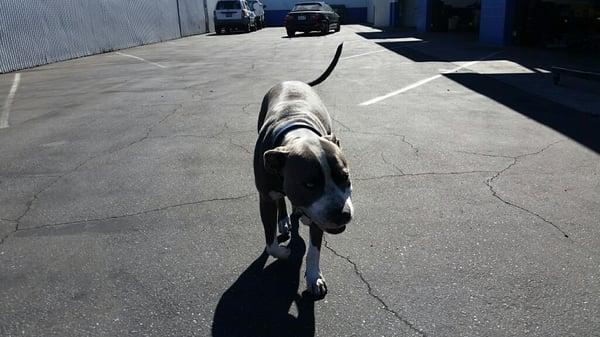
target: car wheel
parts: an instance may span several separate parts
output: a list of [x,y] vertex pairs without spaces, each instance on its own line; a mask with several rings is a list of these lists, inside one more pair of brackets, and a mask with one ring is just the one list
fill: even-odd
[[329,31],[329,23],[328,21],[324,21],[322,24],[321,30],[321,34],[326,35]]
[[290,38],[295,36],[295,31],[290,29],[287,29],[286,32],[287,32],[287,36],[290,37]]
[[338,22],[335,29],[335,32],[339,32],[341,28],[341,24]]
[[219,35],[222,33],[222,28],[217,26],[215,28],[215,32],[218,36]]

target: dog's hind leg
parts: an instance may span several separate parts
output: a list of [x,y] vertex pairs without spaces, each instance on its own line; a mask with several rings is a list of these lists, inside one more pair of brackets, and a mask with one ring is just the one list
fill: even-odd
[[266,242],[266,252],[275,258],[284,259],[288,258],[290,254],[290,249],[284,246],[280,246],[277,240],[277,203],[269,198],[265,198],[261,194],[260,199],[260,214],[264,229]]
[[327,288],[324,277],[322,276],[319,263],[321,246],[322,243],[323,231],[314,224],[310,224],[310,242],[306,257],[306,269],[305,276],[307,284],[307,290],[314,296],[318,298],[324,297],[327,293]]
[[287,208],[285,200],[286,199],[282,197],[276,201],[277,205],[278,217],[277,215],[279,233],[284,236],[288,236],[289,235],[290,227],[291,229],[290,219],[287,212]]

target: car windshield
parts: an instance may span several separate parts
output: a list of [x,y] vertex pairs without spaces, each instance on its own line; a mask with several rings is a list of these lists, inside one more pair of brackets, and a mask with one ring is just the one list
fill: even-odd
[[296,4],[293,9],[293,11],[318,11],[322,9],[322,8],[321,4],[317,3],[302,3],[300,4]]
[[216,8],[218,10],[224,10],[241,9],[241,5],[239,1],[221,1],[217,3]]

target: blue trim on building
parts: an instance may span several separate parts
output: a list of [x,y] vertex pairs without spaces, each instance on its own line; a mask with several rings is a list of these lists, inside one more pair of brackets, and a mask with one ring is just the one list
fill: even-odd
[[[358,8],[346,8],[344,17],[343,24],[349,24],[362,23],[366,22],[367,14],[367,7],[360,7]],[[268,27],[269,26],[275,27],[284,25],[284,19],[287,14],[290,10],[265,10],[265,21]]]
[[416,27],[419,32],[426,32],[429,30],[429,26],[430,18],[429,18],[431,10],[431,0],[417,0],[416,13],[415,12],[416,18]]
[[398,11],[399,3],[397,2],[390,2],[389,7],[389,26],[394,27],[400,26],[399,25],[398,19],[398,15],[399,9]]
[[367,21],[367,7],[358,7],[354,8],[346,8],[345,17],[342,23],[351,24],[363,23]]
[[289,14],[289,10],[265,10],[265,21],[267,26],[276,27],[280,26],[284,26],[284,19],[288,12]]
[[505,45],[510,43],[511,36],[509,23],[512,19],[508,20],[512,15],[512,9],[514,8],[512,0],[498,0],[494,1],[482,1],[481,5],[480,28],[480,33],[479,37],[481,42],[497,45]]

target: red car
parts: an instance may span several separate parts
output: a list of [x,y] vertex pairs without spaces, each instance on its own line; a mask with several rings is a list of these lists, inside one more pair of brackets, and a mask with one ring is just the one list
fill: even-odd
[[298,30],[306,33],[312,31],[319,31],[323,34],[327,34],[332,29],[339,33],[340,27],[340,17],[329,5],[324,2],[307,2],[305,3],[297,3],[294,7],[285,17],[285,25],[288,37],[293,37]]

